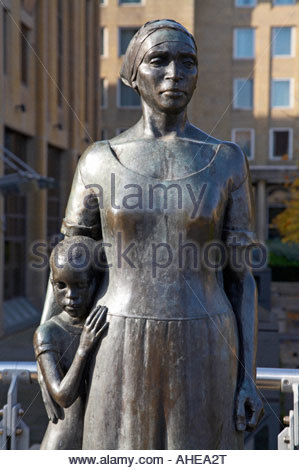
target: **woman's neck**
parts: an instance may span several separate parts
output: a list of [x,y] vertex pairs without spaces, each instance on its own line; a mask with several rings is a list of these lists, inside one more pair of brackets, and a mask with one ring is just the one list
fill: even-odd
[[158,138],[161,137],[167,137],[184,136],[186,128],[189,124],[187,117],[186,109],[178,114],[167,114],[156,110],[152,110],[146,103],[143,103],[143,116],[141,120],[145,136]]

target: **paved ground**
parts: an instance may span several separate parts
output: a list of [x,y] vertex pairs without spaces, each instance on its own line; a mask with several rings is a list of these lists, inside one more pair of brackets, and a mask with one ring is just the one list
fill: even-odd
[[[30,428],[30,446],[40,443],[47,426],[48,420],[43,404],[38,384],[20,384],[18,398],[25,412],[23,419]],[[32,327],[25,330],[0,339],[0,361],[34,361],[34,355],[32,343],[33,335],[36,327]],[[0,407],[1,409],[6,402],[6,397],[8,386],[3,384],[0,380]]]

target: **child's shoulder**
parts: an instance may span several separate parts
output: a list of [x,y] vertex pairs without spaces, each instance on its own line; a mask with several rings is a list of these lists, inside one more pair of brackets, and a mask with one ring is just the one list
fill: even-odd
[[34,333],[33,342],[36,355],[40,354],[41,351],[48,350],[56,350],[62,333],[60,325],[52,317],[51,319],[40,325]]
[[36,340],[39,342],[44,342],[45,340],[49,340],[52,338],[53,334],[57,328],[59,328],[57,324],[51,319],[44,323],[39,326],[36,330],[34,336],[34,340]]

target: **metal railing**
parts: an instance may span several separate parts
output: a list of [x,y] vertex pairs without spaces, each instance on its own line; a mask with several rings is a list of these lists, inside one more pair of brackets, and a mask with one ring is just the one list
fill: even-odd
[[[34,362],[0,362],[0,381],[9,385],[9,389],[7,395],[7,401],[0,413],[2,420],[0,423],[0,449],[29,449],[29,429],[22,419],[24,413],[18,400],[18,382],[30,383],[37,382],[37,364]],[[284,393],[293,393],[293,398],[294,408],[289,412],[289,416],[285,417],[284,422],[286,426],[278,436],[278,450],[290,450],[299,449],[299,370],[291,369],[257,368],[257,384],[258,388],[266,390],[278,390]]]

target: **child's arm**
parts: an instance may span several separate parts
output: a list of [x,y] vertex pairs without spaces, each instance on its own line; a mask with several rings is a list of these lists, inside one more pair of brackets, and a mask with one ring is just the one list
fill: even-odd
[[87,318],[81,334],[79,346],[71,366],[64,377],[59,362],[59,358],[57,352],[49,350],[41,354],[37,358],[38,362],[47,387],[49,392],[55,401],[64,408],[71,406],[78,396],[83,372],[89,353],[94,345],[108,325],[105,321],[107,311],[106,307],[96,307]]

